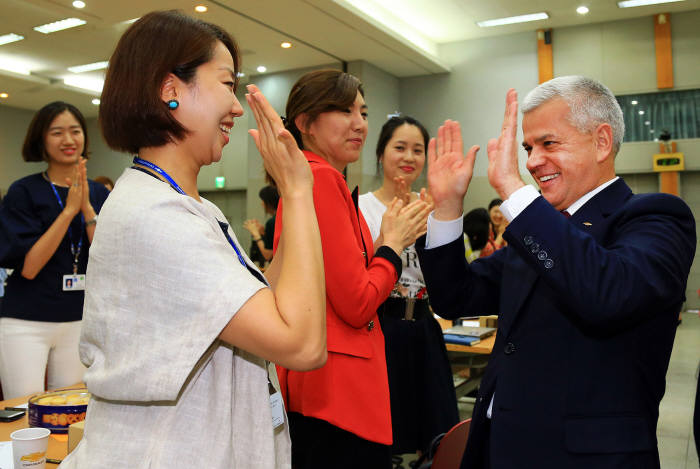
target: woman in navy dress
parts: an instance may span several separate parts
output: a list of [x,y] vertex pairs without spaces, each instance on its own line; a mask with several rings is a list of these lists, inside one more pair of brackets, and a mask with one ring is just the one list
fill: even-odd
[[103,186],[87,179],[85,163],[88,156],[88,141],[85,119],[75,106],[63,102],[52,102],[38,111],[29,126],[21,154],[26,162],[48,162],[46,170],[20,179],[12,184],[0,207],[0,266],[15,269],[8,279],[0,320],[0,381],[5,399],[43,391],[45,378],[49,389],[75,384],[81,381],[85,369],[79,359],[78,348],[84,296],[83,292],[89,247],[97,221],[97,215],[109,192]]

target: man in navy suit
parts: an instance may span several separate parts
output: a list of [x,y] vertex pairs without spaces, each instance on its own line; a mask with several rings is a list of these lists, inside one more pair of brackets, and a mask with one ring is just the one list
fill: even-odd
[[523,102],[523,145],[528,155],[526,167],[539,186],[541,193],[521,180],[517,158],[517,95],[513,89],[508,92],[501,136],[488,142],[488,181],[504,201],[500,208],[510,223],[504,235],[509,246],[470,264],[465,261],[461,225],[462,206],[472,173],[477,146],[463,156],[459,124],[448,120],[429,147],[428,181],[436,207],[429,220],[427,235],[416,243],[432,306],[441,316],[455,318],[469,313],[499,314],[499,327],[492,355],[478,394],[462,468],[527,469],[660,468],[656,437],[658,407],[665,390],[665,376],[696,244],[694,219],[687,205],[678,198],[664,194],[635,195],[615,174],[614,159],[624,136],[623,112],[606,86],[584,77],[561,77],[542,84],[529,93]]

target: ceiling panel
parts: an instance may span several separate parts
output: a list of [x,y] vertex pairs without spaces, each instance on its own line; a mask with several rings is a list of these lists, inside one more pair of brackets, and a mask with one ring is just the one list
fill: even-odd
[[[56,98],[74,102],[88,115],[95,115],[98,109],[89,102],[98,93],[71,89],[62,84],[62,78],[71,75],[67,67],[108,59],[118,40],[128,26],[126,21],[158,9],[180,9],[189,14],[220,25],[234,35],[243,51],[243,70],[249,77],[257,74],[255,67],[265,65],[269,72],[311,67],[343,61],[364,60],[397,77],[449,72],[436,52],[427,52],[403,37],[410,34],[421,34],[434,44],[538,29],[645,16],[667,11],[677,13],[700,8],[700,0],[692,0],[650,7],[618,9],[615,0],[425,0],[361,0],[376,3],[405,26],[391,31],[356,8],[357,0],[216,0],[196,2],[191,0],[86,0],[87,7],[79,11],[71,6],[72,0],[1,0],[0,35],[12,32],[25,36],[25,40],[0,46],[0,62],[22,61],[33,70],[33,76],[27,77],[0,72],[0,92],[9,92],[10,98],[0,100],[0,104],[35,109]],[[552,17],[545,21],[492,28],[478,28],[475,21],[528,13],[545,10]],[[87,20],[86,25],[47,35],[32,30],[34,26],[73,16]],[[586,4],[591,10],[587,16],[576,15],[575,8],[580,4]],[[202,15],[192,9],[199,3],[207,5],[209,10]],[[104,70],[80,75],[101,79]],[[285,40],[293,43],[292,49],[282,49],[279,44]]]

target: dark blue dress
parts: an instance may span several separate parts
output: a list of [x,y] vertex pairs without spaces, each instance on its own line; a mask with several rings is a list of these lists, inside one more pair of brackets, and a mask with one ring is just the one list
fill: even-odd
[[[80,215],[76,216],[71,223],[71,227],[64,237],[54,254],[32,281],[21,276],[24,259],[29,250],[57,218],[62,210],[48,181],[39,173],[19,179],[11,185],[0,207],[0,266],[15,269],[8,279],[0,316],[27,320],[57,322],[79,321],[82,317],[84,291],[62,291],[62,275],[73,273],[73,259],[70,246],[69,233],[73,236],[75,246],[82,237],[82,245],[78,265],[78,273],[84,274],[87,266],[89,245],[86,231]],[[109,193],[104,186],[89,179],[90,201],[97,214],[100,210]],[[69,188],[55,186],[64,206]]]

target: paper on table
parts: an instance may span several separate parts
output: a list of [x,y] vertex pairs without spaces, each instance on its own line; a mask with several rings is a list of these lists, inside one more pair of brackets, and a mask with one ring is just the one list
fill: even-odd
[[469,320],[463,319],[461,323],[462,326],[471,327],[478,327],[480,326],[479,321],[478,319],[474,320]]
[[6,442],[0,442],[0,469],[13,469],[14,464],[13,459],[12,448],[12,444],[10,440]]

